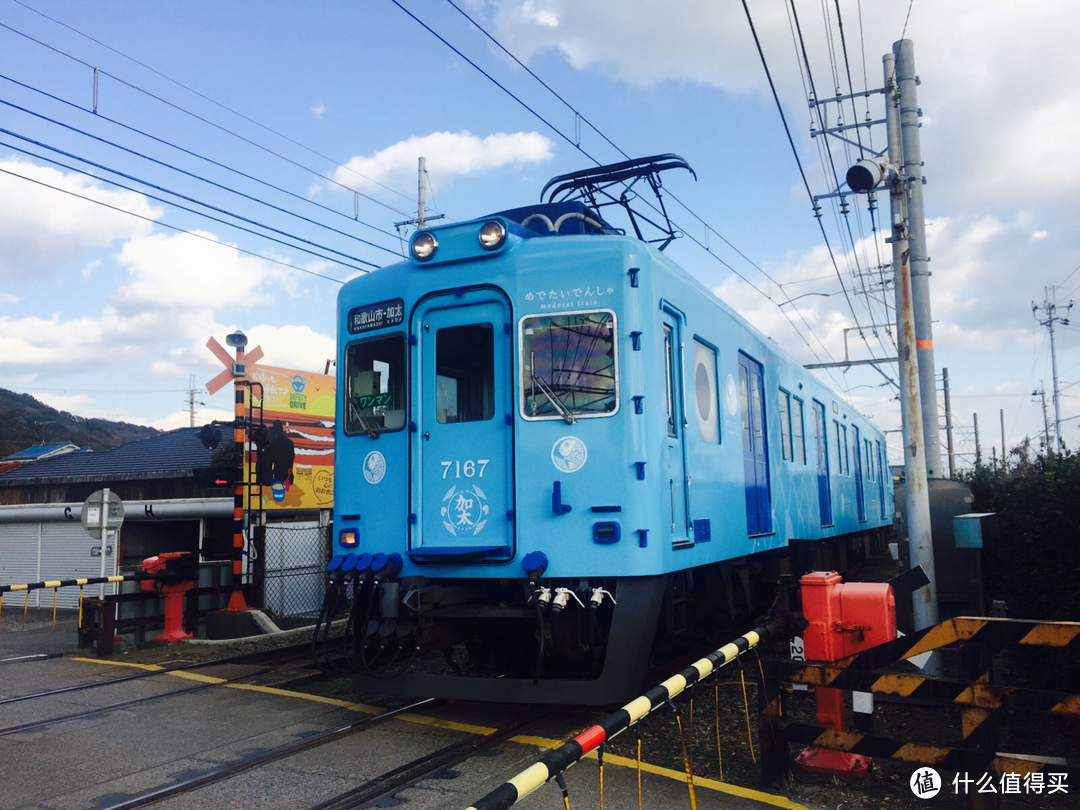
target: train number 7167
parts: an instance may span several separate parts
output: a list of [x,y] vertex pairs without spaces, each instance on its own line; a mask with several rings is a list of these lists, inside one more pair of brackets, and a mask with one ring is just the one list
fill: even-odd
[[449,477],[456,479],[465,478],[482,478],[486,467],[489,463],[490,459],[476,459],[478,460],[454,461],[444,461],[440,462],[443,469],[442,478],[444,481]]

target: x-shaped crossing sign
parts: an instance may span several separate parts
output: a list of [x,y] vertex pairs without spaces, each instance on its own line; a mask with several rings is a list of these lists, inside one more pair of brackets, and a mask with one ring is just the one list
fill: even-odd
[[[206,384],[206,390],[212,395],[234,380],[232,369],[235,358],[212,336],[206,344],[207,348],[224,364],[226,368]],[[264,353],[261,347],[257,346],[245,354],[245,363],[249,371],[255,365],[263,358]]]

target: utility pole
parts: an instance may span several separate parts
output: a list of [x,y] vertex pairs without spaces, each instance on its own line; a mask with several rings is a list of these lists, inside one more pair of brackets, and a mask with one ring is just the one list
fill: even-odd
[[427,180],[426,157],[420,156],[418,160],[418,205],[416,218],[395,223],[398,233],[402,233],[401,229],[410,226],[416,226],[418,230],[425,228],[427,221],[443,219],[445,215],[439,214],[428,218],[426,210],[426,198]]
[[[919,366],[922,418],[926,456],[927,475],[931,478],[941,478],[941,458],[936,393],[936,380],[929,289],[929,276],[923,195],[923,177],[920,140],[921,114],[917,100],[917,87],[919,80],[915,72],[913,41],[905,39],[894,43],[895,67],[895,96],[899,111],[903,182],[906,192],[911,279],[915,327],[915,344]],[[886,77],[887,87],[891,77]]]
[[425,227],[426,219],[426,157],[422,156],[418,158],[418,206],[417,227],[422,230]]
[[976,447],[976,459],[975,463],[977,468],[981,463],[981,448],[979,435],[978,418],[977,413],[973,414],[975,443]]
[[[1060,429],[1060,407],[1059,384],[1054,333],[1054,322],[1060,322],[1065,326],[1069,325],[1069,320],[1058,316],[1054,290],[1053,286],[1045,288],[1045,299],[1041,307],[1032,302],[1032,308],[1038,320],[1037,312],[1041,309],[1046,313],[1046,319],[1039,321],[1040,325],[1048,327],[1050,336],[1053,383],[1053,393],[1055,450],[1060,451],[1063,447]],[[1073,305],[1071,300],[1066,308],[1066,315]]]
[[[912,566],[921,566],[930,582],[913,593],[914,629],[919,630],[936,625],[938,621],[938,604],[929,502],[928,467],[920,392],[922,378],[915,321],[908,222],[903,176],[896,176],[891,183],[892,246],[898,328],[900,378],[910,559]],[[901,145],[899,127],[895,125],[899,114],[899,107],[893,100],[895,93],[886,91],[886,113],[890,164],[898,167]],[[888,53],[883,60],[886,88],[890,86],[894,70],[894,56]],[[931,366],[930,388],[931,398],[936,400],[936,386]]]
[[955,455],[954,448],[949,376],[948,369],[943,367],[943,382],[946,428],[947,448],[949,475],[949,479],[956,479],[956,474]]
[[1032,392],[1033,397],[1037,396],[1041,398],[1042,409],[1044,421],[1044,450],[1049,450],[1050,443],[1049,432],[1049,423],[1047,409],[1045,388],[1043,382],[1040,380],[1040,388]]
[[189,412],[189,427],[195,427],[195,396],[196,392],[195,383],[195,375],[190,373],[189,378],[188,400]]
[[1001,461],[1002,471],[1005,471],[1006,467],[1007,449],[1005,435],[1005,428],[1004,409],[999,409],[1002,445],[1002,452]]

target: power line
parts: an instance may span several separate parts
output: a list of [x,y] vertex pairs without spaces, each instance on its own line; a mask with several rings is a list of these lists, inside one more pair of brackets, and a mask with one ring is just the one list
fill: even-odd
[[385,185],[357,171],[351,167],[304,144],[252,118],[171,77],[135,58],[58,19],[52,17],[28,5],[20,0],[11,0],[17,4],[38,15],[85,38],[133,63],[236,116],[265,130],[291,143],[348,171],[365,180],[405,199],[411,201],[411,197],[401,191]]
[[[742,0],[743,7],[777,108],[790,146],[795,159],[808,196],[813,204],[814,200],[799,154],[789,127],[759,39],[746,0]],[[820,217],[816,217],[834,269],[849,309],[861,334],[862,329],[836,261],[835,255]],[[873,352],[867,343],[867,347],[873,357]],[[811,87],[813,87],[811,76]],[[867,339],[863,338],[865,344]]]
[[[395,239],[397,235],[354,217],[350,217],[336,210],[205,156],[100,113],[92,113],[79,105],[0,73],[0,79],[92,116],[96,120],[103,120],[116,126],[246,179],[328,212],[344,218]],[[379,249],[398,255],[395,251],[363,239],[357,236],[276,206],[258,198],[250,196],[228,186],[218,186],[222,189],[275,209],[318,226]],[[41,114],[26,110],[30,114],[58,124],[75,132],[100,141],[177,171],[183,171],[169,164],[128,149],[114,142],[88,133],[73,126],[47,118]],[[208,182],[212,182],[199,175],[189,174],[194,178]]]
[[92,65],[60,49],[50,45],[4,23],[0,23],[0,27],[8,30],[56,53],[72,60],[94,71],[96,75],[105,76],[128,88],[151,98],[194,119],[231,136],[330,183],[353,193],[402,216],[410,216],[407,213],[341,182],[255,141],[229,129],[122,78]]
[[[131,187],[105,178],[99,178],[86,171],[6,143],[0,142],[0,146],[13,149],[36,159],[45,161],[69,170],[101,181],[125,190],[140,194],[146,197],[195,215],[308,254],[325,261],[330,261],[360,272],[371,272],[368,270],[315,252],[227,221]],[[161,189],[180,198],[191,200],[198,204],[244,221],[253,223],[268,230],[283,234],[284,232],[224,210],[166,189]],[[84,159],[84,162],[124,177],[130,176]],[[356,257],[347,256],[355,261],[368,265],[377,270],[378,265]],[[313,243],[291,234],[285,234],[291,238],[311,244]],[[154,188],[159,187],[136,178],[130,178]],[[53,148],[33,141],[31,142],[48,149]],[[321,249],[338,252],[320,245]],[[6,130],[0,128],[0,132],[11,134]],[[61,150],[53,149],[62,154],[69,155]]]
[[148,217],[60,187],[0,167],[0,172],[60,192],[151,223],[155,225],[187,235],[272,263],[277,264],[310,275],[340,284],[345,283],[340,280],[299,266],[258,254],[231,244]]

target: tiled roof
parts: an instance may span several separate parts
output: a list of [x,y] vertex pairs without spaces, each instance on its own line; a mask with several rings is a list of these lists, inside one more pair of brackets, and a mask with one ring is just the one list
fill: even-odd
[[61,443],[36,445],[24,449],[3,458],[0,461],[30,461],[52,455],[57,453],[65,448],[78,449],[75,445],[65,442]]
[[106,451],[83,453],[69,453],[18,467],[0,476],[0,486],[82,479],[126,479],[152,477],[172,477],[176,474],[189,473],[192,469],[210,467],[212,451],[206,449],[198,438],[199,428],[183,428],[144,439],[129,442]]

